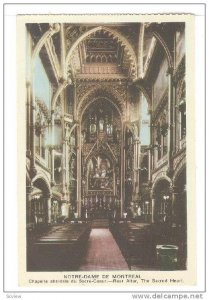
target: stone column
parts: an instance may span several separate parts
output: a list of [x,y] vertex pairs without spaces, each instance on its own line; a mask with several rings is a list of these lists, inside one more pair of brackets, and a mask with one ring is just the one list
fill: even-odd
[[137,175],[137,141],[138,140],[134,139],[134,149],[133,154],[134,158],[133,173],[133,191],[134,195],[136,193],[136,189]]
[[81,215],[81,179],[81,145],[81,125],[80,125],[78,126],[77,127],[77,210],[78,216],[80,219]]
[[136,184],[135,193],[138,194],[139,192],[139,188],[140,180],[139,176],[140,162],[140,144],[139,137],[136,141]]
[[114,166],[113,175],[113,184],[114,182],[113,189],[113,194],[115,197],[116,193],[116,183],[117,185],[115,173],[115,168]]
[[65,144],[66,150],[65,154],[66,156],[65,160],[66,176],[66,195],[67,199],[65,200],[69,201],[69,145],[67,141],[66,142],[66,146]]
[[51,185],[53,186],[55,184],[54,175],[54,112],[52,109],[51,116],[51,141],[52,145],[51,152]]
[[122,123],[121,138],[121,184],[121,196],[120,194],[121,198],[121,217],[123,217],[124,209],[125,193],[124,180],[125,182],[125,157],[124,140],[124,126]]
[[31,86],[30,82],[28,82],[26,83],[27,95],[27,106],[26,111],[27,129],[26,127],[27,131],[27,153],[28,157],[31,153],[30,137],[31,133],[30,130],[31,132],[31,126],[30,128],[31,123],[30,119],[31,115],[30,111],[31,109]]
[[178,190],[176,186],[174,185],[172,185],[170,190],[171,192],[171,212],[172,224],[175,224],[176,222],[176,204],[179,192],[178,194]]
[[151,177],[152,163],[152,152],[150,151],[152,151],[150,147],[148,150],[148,181],[151,182]]
[[150,209],[152,209],[151,222],[154,223],[155,221],[155,203],[156,199],[155,201],[155,196],[153,193],[151,197],[152,204],[152,208]]
[[[36,175],[37,171],[35,165],[35,105],[35,101],[33,101],[33,103],[31,98],[30,115],[30,143],[31,161],[31,176],[32,178]],[[34,97],[34,95],[31,96]]]
[[31,224],[33,222],[32,217],[32,213],[31,202],[32,198],[31,195],[33,188],[31,185],[30,186],[26,186],[26,224],[27,226]]
[[173,168],[172,160],[173,148],[173,69],[171,68],[169,68],[167,72],[168,80],[168,175],[172,174]]
[[139,48],[138,53],[138,77],[142,77],[144,69],[143,71],[143,54],[144,50],[143,52],[144,42],[144,30],[145,26],[144,23],[141,23],[140,26],[139,41],[138,50]]
[[60,25],[60,32],[61,48],[61,66],[63,77],[65,77],[65,66],[66,50],[65,52],[66,47],[65,42],[64,29],[64,25],[62,22]]
[[47,209],[47,223],[50,224],[51,224],[51,194],[49,194],[45,196],[46,205]]
[[[64,141],[63,144],[63,154],[62,158],[63,156],[62,161],[62,189],[64,197],[66,196],[66,141]],[[64,200],[66,200],[65,198]]]

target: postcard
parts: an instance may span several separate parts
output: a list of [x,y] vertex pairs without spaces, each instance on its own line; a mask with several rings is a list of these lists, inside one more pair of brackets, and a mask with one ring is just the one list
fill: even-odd
[[19,285],[30,287],[100,287],[106,288],[126,286],[132,288],[154,285],[183,286],[196,284],[195,174],[194,87],[194,16],[189,14],[123,15],[34,15],[17,15],[18,121],[18,136],[21,141],[18,145],[19,271]]

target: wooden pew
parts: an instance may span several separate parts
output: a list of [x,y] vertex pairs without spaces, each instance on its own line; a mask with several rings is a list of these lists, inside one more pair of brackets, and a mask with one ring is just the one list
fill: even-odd
[[152,235],[149,224],[139,223],[129,223],[125,222],[123,223],[115,223],[111,224],[110,229],[114,237],[120,248],[122,253],[126,260],[130,269],[132,265],[150,265],[153,263],[152,259],[152,255],[154,247],[152,239]]
[[77,270],[79,266],[82,257],[85,251],[86,246],[89,236],[91,228],[90,224],[68,224],[53,230],[51,230],[46,234],[36,239],[33,243],[28,245],[28,271],[58,271]]

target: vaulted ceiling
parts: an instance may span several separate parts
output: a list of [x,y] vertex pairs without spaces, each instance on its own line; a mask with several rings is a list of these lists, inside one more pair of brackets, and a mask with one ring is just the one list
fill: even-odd
[[[66,60],[66,70],[70,78],[85,80],[93,78],[112,78],[125,79],[136,77],[138,45],[139,41],[140,23],[136,23],[102,24],[72,24],[66,23],[64,26],[64,32]],[[33,38],[35,43],[39,40],[44,33],[49,29],[49,24],[28,24],[28,28],[33,34]],[[52,36],[55,51],[61,64],[61,48],[63,44],[60,39],[60,34],[58,33]]]
[[66,26],[66,48],[70,47],[77,40],[82,37],[84,37],[74,50],[69,61],[68,72],[78,79],[92,78],[96,77],[109,78],[113,77],[118,78],[123,78],[134,77],[136,73],[136,58],[138,46],[137,47],[140,24],[122,24],[117,26],[113,26],[108,24],[108,26],[74,26]]

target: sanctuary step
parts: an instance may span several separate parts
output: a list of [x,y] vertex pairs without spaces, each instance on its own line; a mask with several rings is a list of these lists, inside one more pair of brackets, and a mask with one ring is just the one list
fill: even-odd
[[92,222],[92,228],[109,228],[109,221],[110,220],[106,219],[102,218],[104,219],[94,219]]

